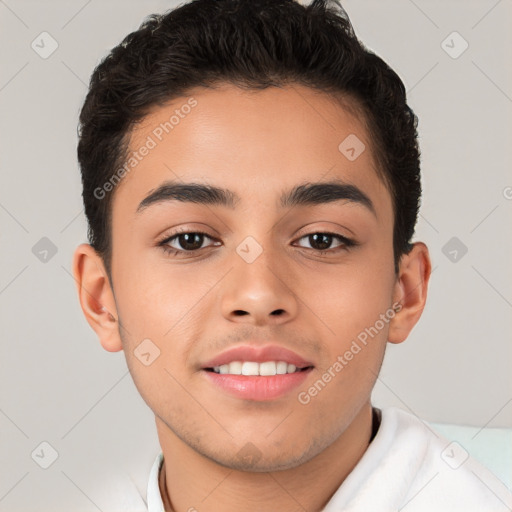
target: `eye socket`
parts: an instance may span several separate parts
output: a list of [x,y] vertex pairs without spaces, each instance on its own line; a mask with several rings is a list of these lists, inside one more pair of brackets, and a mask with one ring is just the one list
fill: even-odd
[[[308,248],[317,251],[324,252],[328,251],[333,252],[339,249],[354,246],[355,242],[352,240],[336,233],[324,232],[315,232],[301,237],[297,240],[307,239],[309,246]],[[332,247],[333,239],[337,239],[339,243],[334,248]]]
[[[211,238],[207,233],[196,231],[181,231],[165,239],[158,244],[160,246],[167,252],[171,254],[178,255],[178,254],[194,252],[204,248],[203,245],[205,239],[214,240],[212,236]],[[179,246],[172,245],[174,242]]]

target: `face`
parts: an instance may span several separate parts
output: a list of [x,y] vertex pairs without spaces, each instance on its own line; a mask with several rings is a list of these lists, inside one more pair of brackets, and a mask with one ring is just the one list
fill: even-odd
[[[114,191],[112,226],[112,282],[122,344],[131,374],[140,393],[156,415],[159,432],[181,440],[197,452],[227,467],[265,471],[294,467],[314,457],[336,440],[368,401],[384,354],[396,291],[393,256],[393,213],[390,193],[378,177],[372,152],[372,141],[360,120],[324,95],[301,86],[247,92],[226,84],[215,90],[195,88],[189,96],[154,109],[133,131],[129,150],[138,152],[138,159]],[[198,187],[221,189],[211,192]]]

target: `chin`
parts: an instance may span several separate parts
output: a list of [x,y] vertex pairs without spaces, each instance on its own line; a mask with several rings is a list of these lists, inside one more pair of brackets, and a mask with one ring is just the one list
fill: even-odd
[[203,455],[220,465],[229,469],[247,472],[271,472],[292,469],[306,463],[317,455],[320,450],[316,450],[314,445],[310,443],[307,448],[296,447],[295,450],[285,452],[274,446],[267,445],[265,448],[261,449],[255,444],[248,442],[236,452],[230,453],[223,452],[210,455],[203,453]]

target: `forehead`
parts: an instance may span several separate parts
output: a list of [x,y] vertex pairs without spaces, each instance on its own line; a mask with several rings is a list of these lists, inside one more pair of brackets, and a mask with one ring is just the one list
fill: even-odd
[[130,203],[133,211],[145,196],[165,181],[193,182],[219,186],[233,190],[242,201],[249,195],[252,201],[275,203],[275,197],[299,183],[340,179],[358,187],[371,196],[378,210],[390,210],[390,195],[378,176],[370,136],[355,109],[347,110],[325,94],[300,85],[287,86],[282,88],[271,87],[263,90],[247,90],[225,84],[216,89],[196,88],[184,96],[152,109],[133,129],[129,144],[129,155],[132,163],[118,187],[115,202]]

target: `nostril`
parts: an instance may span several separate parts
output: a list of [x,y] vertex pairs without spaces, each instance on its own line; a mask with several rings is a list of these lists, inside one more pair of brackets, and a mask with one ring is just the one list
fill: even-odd
[[271,314],[275,316],[282,315],[280,314],[284,313],[284,311],[283,309],[278,309],[274,311]]
[[241,310],[235,310],[233,313],[237,316],[243,316],[249,314],[245,311]]

